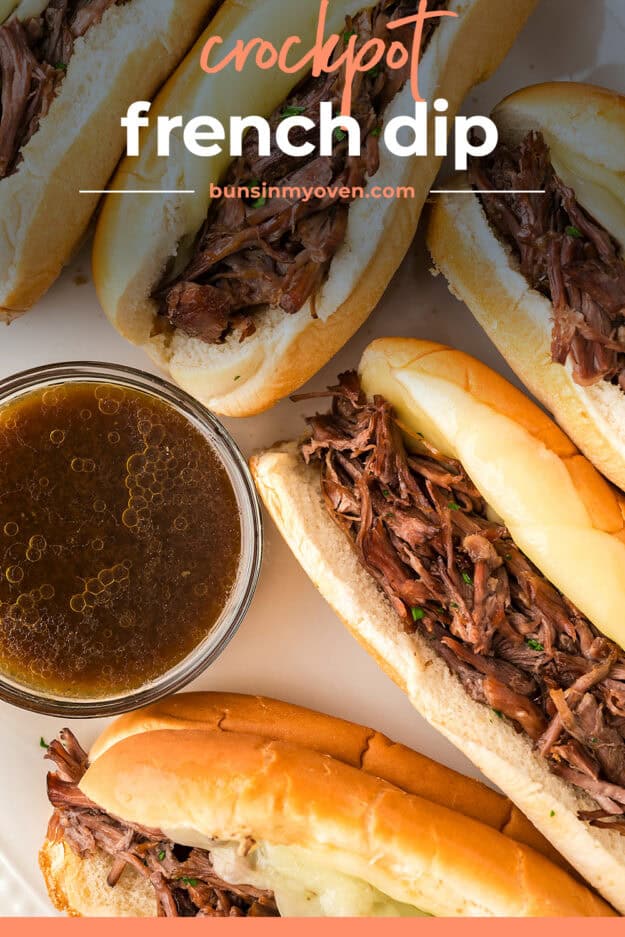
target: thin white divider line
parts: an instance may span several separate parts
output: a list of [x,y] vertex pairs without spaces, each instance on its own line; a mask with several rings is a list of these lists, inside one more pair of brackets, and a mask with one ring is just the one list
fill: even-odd
[[[464,190],[452,189],[454,190],[434,189],[428,194],[433,195],[526,195],[539,195],[546,194],[546,190],[476,190],[472,189]],[[184,195],[192,195],[196,194],[196,190],[134,190],[80,189],[78,194],[136,195],[171,195],[175,194]]]
[[167,195],[173,194],[190,195],[196,194],[196,190],[127,190],[87,189],[85,190],[79,190],[79,194],[87,194],[91,195],[96,194],[140,195],[141,194],[154,195],[158,194]]
[[458,194],[487,195],[527,195],[536,194],[534,195],[546,194],[546,190],[476,190],[472,189],[466,190],[446,190],[442,189],[440,190],[430,190],[430,195],[454,195]]

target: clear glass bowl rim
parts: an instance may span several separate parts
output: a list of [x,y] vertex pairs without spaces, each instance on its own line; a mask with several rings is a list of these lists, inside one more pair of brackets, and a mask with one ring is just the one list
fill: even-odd
[[14,400],[31,392],[63,383],[110,383],[128,387],[154,396],[173,407],[197,427],[216,449],[225,467],[237,498],[241,519],[241,542],[242,552],[237,581],[221,617],[206,638],[184,659],[164,674],[140,688],[110,698],[78,699],[45,695],[10,681],[0,673],[0,700],[25,710],[51,716],[77,718],[97,718],[118,715],[153,703],[185,687],[207,669],[219,656],[236,633],[248,610],[257,587],[263,556],[263,521],[258,496],[246,461],[233,437],[211,412],[183,390],[156,375],[128,366],[105,362],[82,360],[43,365],[17,373],[0,381],[0,408]]

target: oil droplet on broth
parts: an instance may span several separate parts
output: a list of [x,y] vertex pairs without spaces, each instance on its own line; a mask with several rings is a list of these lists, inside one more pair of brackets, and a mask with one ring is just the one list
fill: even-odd
[[199,431],[168,405],[147,394],[112,385],[72,384],[22,397],[3,425],[23,437],[24,445],[11,446],[4,488],[14,492],[10,499],[0,494],[0,528],[5,538],[5,568],[0,570],[0,671],[27,685],[65,696],[106,696],[139,687],[176,665],[204,640],[219,617],[236,579],[240,555],[240,520],[235,494],[219,457]]
[[86,607],[86,603],[85,599],[83,595],[74,595],[70,601],[70,607],[72,611],[79,614],[83,612]]
[[132,508],[127,508],[124,512],[122,516],[122,522],[126,527],[131,529],[137,527],[139,521],[139,517],[137,511]]
[[108,399],[104,399],[99,401],[98,406],[101,413],[107,415],[111,416],[117,414],[119,411],[120,406],[118,402],[113,400]]

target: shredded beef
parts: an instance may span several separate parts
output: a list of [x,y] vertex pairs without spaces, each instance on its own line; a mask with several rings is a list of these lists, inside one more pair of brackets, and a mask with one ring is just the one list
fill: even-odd
[[131,824],[110,815],[93,803],[80,791],[79,784],[89,765],[88,757],[70,731],[66,729],[60,733],[60,739],[52,742],[45,757],[54,762],[57,770],[49,773],[47,779],[48,797],[55,810],[47,833],[54,843],[63,840],[81,859],[100,849],[114,860],[107,880],[110,887],[115,887],[126,869],[131,869],[153,885],[158,916],[171,917],[224,917],[279,916],[273,894],[247,885],[233,885],[225,882],[215,873],[209,851],[181,846],[170,841],[159,831]]
[[[278,307],[288,314],[297,313],[318,291],[346,234],[350,198],[342,198],[337,191],[343,187],[363,187],[379,169],[379,142],[384,111],[409,78],[409,67],[392,72],[385,64],[358,78],[354,88],[352,114],[360,125],[363,143],[361,156],[349,157],[346,135],[336,134],[332,157],[294,157],[284,155],[276,145],[275,131],[284,116],[302,115],[315,121],[315,130],[292,133],[293,143],[311,142],[319,150],[319,104],[330,100],[338,114],[345,84],[344,69],[336,74],[308,77],[271,116],[271,156],[258,156],[258,134],[251,130],[244,142],[243,155],[232,164],[223,183],[232,194],[232,187],[255,188],[262,183],[283,188],[298,186],[330,186],[336,193],[305,201],[298,196],[256,200],[225,197],[213,201],[188,266],[172,279],[167,277],[155,293],[162,314],[177,330],[208,343],[222,342],[234,329],[242,340],[256,331],[251,312],[258,306]],[[356,32],[360,46],[373,37],[387,41],[401,41],[409,49],[412,39],[411,26],[388,32],[387,22],[415,14],[419,0],[385,0],[345,20],[345,38]],[[426,47],[439,21],[436,17],[425,22],[422,50]],[[432,0],[429,10],[441,10],[447,6],[447,0]],[[344,51],[339,46],[336,57]]]
[[482,195],[483,204],[491,225],[512,247],[520,262],[521,269],[531,286],[549,298],[553,306],[552,357],[559,365],[570,361],[575,381],[584,387],[603,380],[614,383],[625,391],[625,264],[619,246],[605,229],[580,206],[573,190],[565,185],[554,170],[549,149],[541,133],[531,131],[518,147],[511,149],[502,144],[491,158],[472,161],[470,175],[476,190],[545,190],[545,194]]
[[460,464],[440,453],[422,437],[415,438],[409,452],[390,405],[381,396],[367,402],[355,373],[349,372],[330,391],[332,411],[308,419],[312,433],[300,448],[306,463],[319,463],[323,496],[327,510],[352,541],[362,564],[373,576],[402,621],[405,632],[421,634],[457,677],[471,698],[486,705],[528,735],[553,771],[594,797],[598,810],[581,815],[591,823],[625,832],[625,653],[603,635],[552,585],[517,547],[505,527],[489,518],[486,504]]
[[68,64],[73,54],[75,40],[85,34],[91,26],[99,22],[109,7],[128,0],[51,0],[41,15],[24,21],[13,19],[0,28],[0,179],[12,174],[18,169],[23,149],[37,130],[42,119],[46,116],[66,73]]

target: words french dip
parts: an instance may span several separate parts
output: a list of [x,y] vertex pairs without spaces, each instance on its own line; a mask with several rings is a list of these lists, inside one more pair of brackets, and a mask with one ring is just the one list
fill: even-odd
[[[413,26],[413,37],[409,48],[399,40],[389,42],[376,36],[362,42],[356,33],[334,33],[326,37],[329,0],[321,0],[315,42],[310,49],[298,57],[303,40],[297,36],[290,36],[278,47],[260,36],[247,41],[240,39],[219,59],[224,40],[220,35],[212,35],[203,46],[199,64],[206,74],[213,75],[231,67],[239,73],[251,62],[262,71],[277,69],[286,74],[297,74],[309,67],[313,77],[345,71],[345,81],[340,114],[336,114],[330,101],[320,102],[318,122],[301,113],[286,113],[273,133],[269,120],[259,115],[231,116],[227,127],[216,116],[197,115],[186,122],[182,115],[159,116],[156,121],[157,156],[167,158],[171,153],[172,139],[181,136],[185,148],[196,157],[215,157],[222,153],[226,144],[231,158],[242,156],[245,136],[251,130],[256,131],[258,156],[270,156],[272,145],[291,158],[309,156],[317,150],[320,156],[331,156],[337,138],[347,139],[350,156],[360,156],[363,142],[360,124],[351,114],[352,93],[356,77],[379,68],[382,63],[391,70],[410,68],[410,86],[415,103],[414,114],[394,117],[379,131],[387,150],[395,156],[446,157],[449,153],[450,126],[447,114],[448,100],[439,97],[432,103],[436,116],[430,120],[430,105],[420,96],[419,69],[424,28],[428,20],[436,18],[457,18],[459,14],[446,10],[428,10],[428,0],[421,0],[416,14],[387,23],[388,31]],[[491,118],[477,115],[456,117],[453,123],[453,149],[456,170],[466,170],[470,158],[489,156],[498,144],[498,130]],[[142,100],[131,103],[120,124],[126,129],[126,146],[128,157],[140,156],[141,129],[150,127],[151,102]],[[313,131],[316,126],[319,131],[317,145],[310,140],[294,142],[292,135],[295,130]],[[476,129],[482,131],[478,141],[475,134]]]

